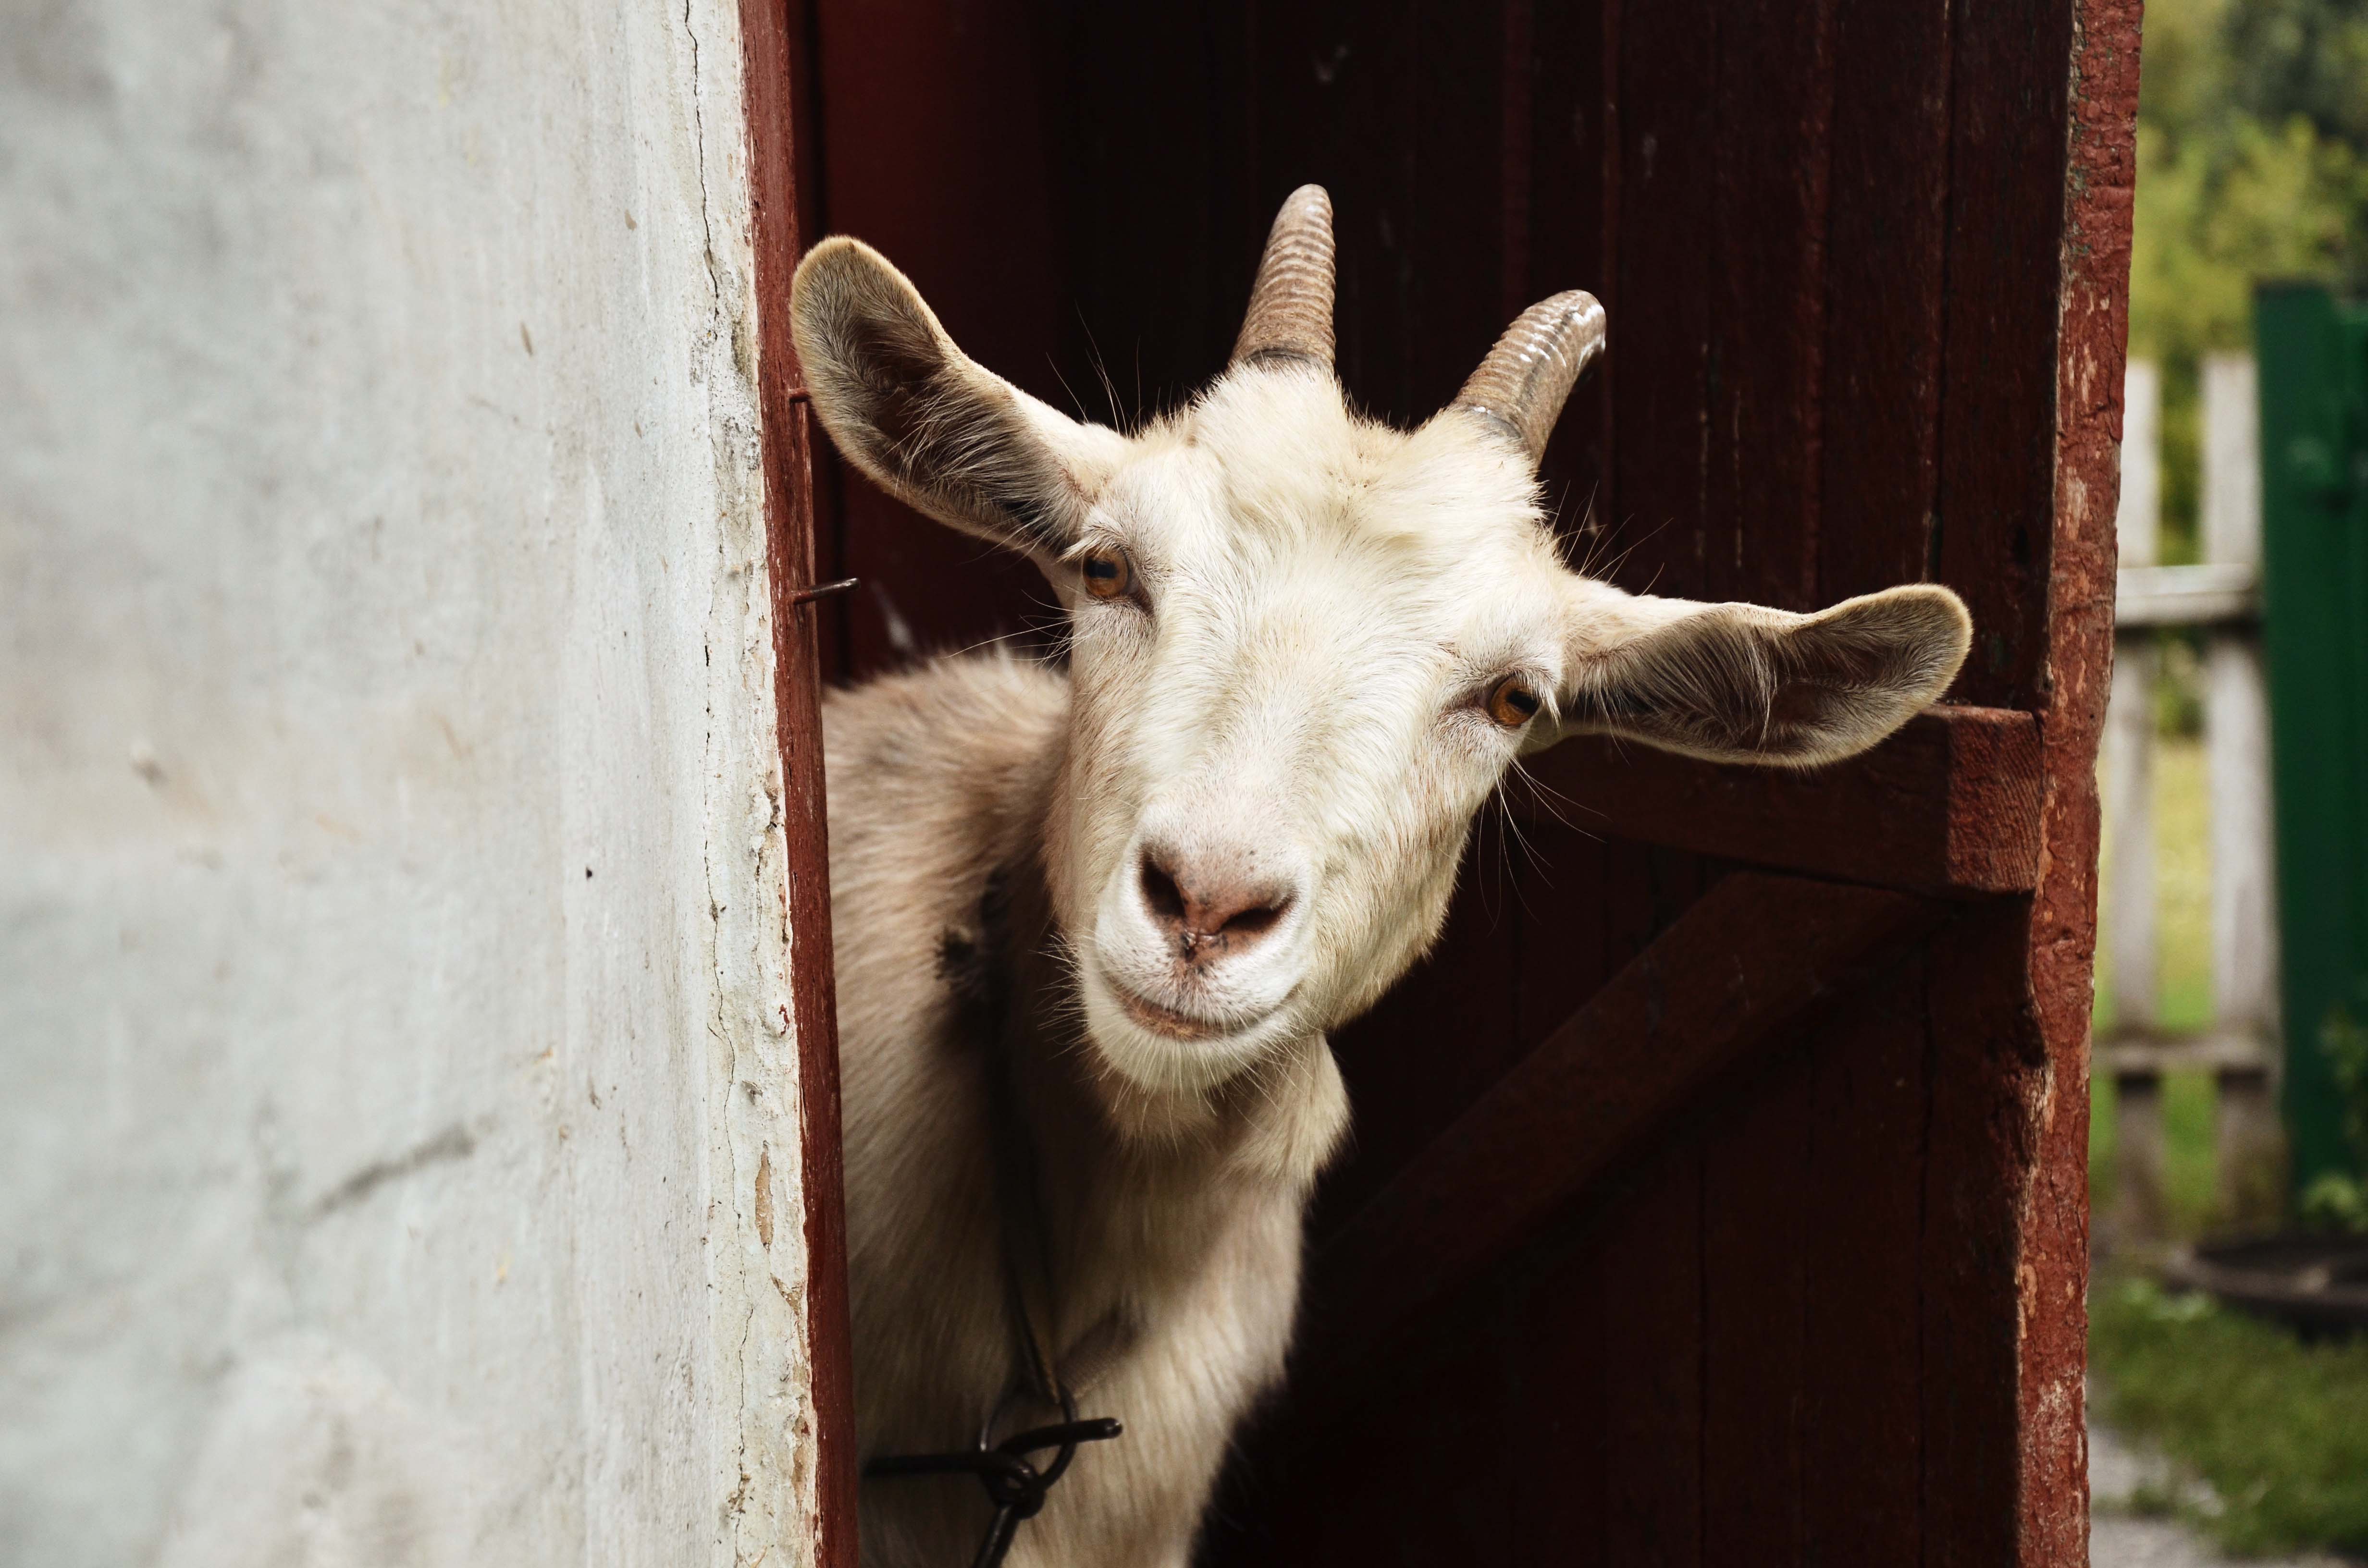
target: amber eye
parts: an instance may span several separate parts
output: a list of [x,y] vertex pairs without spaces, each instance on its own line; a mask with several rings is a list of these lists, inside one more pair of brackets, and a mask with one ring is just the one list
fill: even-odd
[[1489,690],[1486,701],[1486,711],[1494,721],[1508,729],[1520,727],[1539,711],[1542,703],[1523,676],[1514,675],[1503,677]]
[[1131,562],[1123,550],[1112,546],[1098,548],[1083,555],[1079,563],[1086,591],[1093,597],[1108,600],[1125,597],[1133,591],[1133,580]]

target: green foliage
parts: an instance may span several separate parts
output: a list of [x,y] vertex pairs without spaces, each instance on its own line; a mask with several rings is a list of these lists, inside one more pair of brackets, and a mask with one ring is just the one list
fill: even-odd
[[2351,1008],[2339,1006],[2332,1011],[2320,1030],[2320,1046],[2329,1061],[2334,1082],[2344,1098],[2344,1132],[2364,1164],[2368,1164],[2368,1024],[2363,1024]]
[[2310,119],[2320,135],[2368,147],[2368,97],[2362,97],[2362,84],[2368,81],[2368,4],[2361,0],[2253,0],[2230,11],[2226,28],[2228,91],[2230,98],[2257,115],[2274,119],[2298,115]]
[[2307,1346],[2279,1328],[2221,1309],[2202,1296],[2167,1296],[2150,1282],[2100,1283],[2092,1296],[2091,1362],[2101,1381],[2102,1413],[2118,1426],[2156,1441],[2175,1461],[2209,1483],[2219,1502],[2214,1509],[2180,1505],[2231,1550],[2253,1552],[2317,1547],[2368,1550],[2368,1337]]
[[2296,1199],[2296,1215],[2304,1227],[2314,1230],[2368,1233],[2368,1190],[2359,1179],[2341,1172],[2325,1171],[2313,1179]]
[[[2330,1064],[2332,1077],[2343,1100],[2343,1130],[2363,1166],[2368,1166],[2368,1028],[2350,1008],[2338,1006],[2330,1014],[2321,1028],[2319,1043]],[[2299,1210],[2305,1223],[2319,1228],[2368,1233],[2368,1189],[2358,1177],[2338,1172],[2326,1172],[2316,1178],[2299,1199]]]
[[2199,367],[2204,353],[2249,346],[2252,285],[2263,278],[2317,278],[2353,287],[2368,281],[2368,0],[2149,0],[2145,26],[2131,300],[2131,352],[2157,361],[2163,369],[2164,559],[2192,559],[2198,503]]

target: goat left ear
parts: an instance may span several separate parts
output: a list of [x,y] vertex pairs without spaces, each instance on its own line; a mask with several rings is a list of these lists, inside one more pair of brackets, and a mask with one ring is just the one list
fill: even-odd
[[1600,583],[1579,578],[1573,592],[1569,662],[1555,726],[1531,742],[1531,750],[1572,733],[1599,733],[1626,736],[1660,748],[1719,761],[1804,767],[1841,758],[1872,747],[1943,694],[1971,646],[1971,620],[1957,595],[1932,584],[1905,586],[1857,597],[1807,616],[1745,604],[1706,604],[1629,595]]
[[842,453],[890,493],[951,527],[1028,554],[1048,568],[1075,541],[1095,494],[1125,444],[1116,432],[1071,420],[974,363],[953,343],[914,286],[879,253],[851,238],[831,237],[811,250],[793,278],[791,309],[793,338],[816,412]]

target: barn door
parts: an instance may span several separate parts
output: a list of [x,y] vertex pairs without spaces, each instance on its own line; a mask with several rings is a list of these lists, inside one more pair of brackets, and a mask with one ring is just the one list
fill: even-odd
[[[1308,1310],[1291,1393],[1250,1435],[1201,1553],[1209,1562],[2057,1563],[2082,1560],[2087,1014],[2096,827],[2091,758],[2105,691],[2135,64],[2135,10],[2106,0],[1684,0],[1107,7],[1015,0],[816,0],[821,221],[883,245],[973,353],[1051,402],[1122,416],[1193,387],[1223,365],[1273,205],[1302,180],[1328,185],[1339,217],[1339,369],[1360,403],[1405,422],[1440,406],[1518,309],[1563,287],[1593,289],[1611,310],[1611,352],[1564,415],[1544,471],[1571,552],[1624,586],[1806,608],[1903,580],[1945,581],[1974,608],[1976,651],[1947,705],[1867,757],[1813,775],[1765,775],[1585,744],[1561,748],[1476,838],[1451,927],[1437,954],[1336,1045],[1355,1100],[1355,1147],[1315,1213]],[[867,579],[825,633],[841,672],[878,669],[904,649],[1029,634],[1032,582],[858,483],[825,483],[833,574]]]

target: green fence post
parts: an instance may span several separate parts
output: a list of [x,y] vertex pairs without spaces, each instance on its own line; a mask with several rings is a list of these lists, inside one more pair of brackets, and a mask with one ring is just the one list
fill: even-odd
[[2271,698],[2285,1041],[2283,1100],[2297,1192],[2320,1174],[2354,1168],[2342,1131],[2340,1103],[2319,1039],[2331,1013],[2368,1003],[2368,310],[2339,303],[2323,287],[2273,284],[2256,292],[2256,327],[2263,514],[2264,634]]

